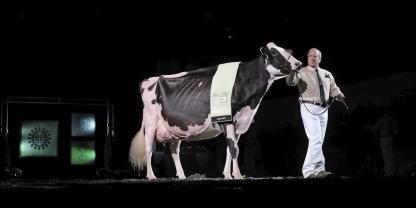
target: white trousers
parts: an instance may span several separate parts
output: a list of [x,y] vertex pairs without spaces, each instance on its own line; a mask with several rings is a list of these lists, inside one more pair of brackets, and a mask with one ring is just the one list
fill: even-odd
[[[322,112],[326,109],[316,105],[305,103],[301,103],[300,107],[304,128],[309,141],[308,146],[307,152],[302,169],[302,173],[305,178],[309,177],[310,175],[319,173],[321,171],[325,171],[325,160],[323,152],[322,147],[324,140],[327,125],[328,117],[328,111],[322,114]],[[314,115],[312,114],[321,114],[319,115]]]

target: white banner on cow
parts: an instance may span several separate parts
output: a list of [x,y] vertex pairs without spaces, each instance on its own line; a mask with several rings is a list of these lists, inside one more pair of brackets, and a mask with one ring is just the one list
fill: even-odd
[[217,69],[216,73],[213,77],[212,81],[210,97],[211,122],[227,122],[232,121],[231,98],[236,76],[240,62],[232,62],[230,63],[220,64]]

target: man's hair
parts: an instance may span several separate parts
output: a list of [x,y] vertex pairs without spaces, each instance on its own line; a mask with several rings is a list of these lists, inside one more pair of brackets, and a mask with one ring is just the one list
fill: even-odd
[[310,52],[313,51],[317,52],[317,53],[319,56],[319,60],[322,60],[322,54],[320,50],[316,48],[311,48],[308,52],[308,56]]

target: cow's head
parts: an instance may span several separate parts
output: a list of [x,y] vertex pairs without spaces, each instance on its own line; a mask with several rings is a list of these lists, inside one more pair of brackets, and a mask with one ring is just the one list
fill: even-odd
[[288,74],[292,71],[294,70],[298,70],[302,67],[302,63],[292,56],[291,51],[287,50],[284,49],[275,45],[275,44],[271,42],[267,44],[267,47],[262,47],[260,50],[267,63],[267,69],[271,74],[275,76]]

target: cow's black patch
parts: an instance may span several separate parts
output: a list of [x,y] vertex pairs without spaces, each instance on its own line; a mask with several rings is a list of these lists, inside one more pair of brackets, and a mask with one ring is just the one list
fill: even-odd
[[141,87],[139,87],[140,89],[140,94],[142,95],[144,91],[144,89],[142,85],[142,83],[145,81],[142,81],[139,86]]
[[237,154],[237,147],[234,140],[230,138],[227,138],[227,144],[230,149],[229,148],[230,152],[232,158],[236,158]]
[[162,117],[172,126],[177,126],[184,131],[188,130],[188,125],[203,125],[210,112],[210,90],[213,76],[216,72],[217,66],[213,66],[189,72],[185,76],[174,78],[170,78],[160,77],[157,83],[156,93],[157,97],[157,102],[161,104],[162,108]]
[[270,75],[266,69],[265,62],[261,55],[259,57],[247,63],[240,64],[237,74],[232,96],[232,111],[233,115],[244,107],[249,105],[252,110],[259,104],[260,100],[263,96],[267,90],[267,86]]
[[148,91],[150,91],[156,86],[156,82],[154,83],[150,86],[148,87]]

